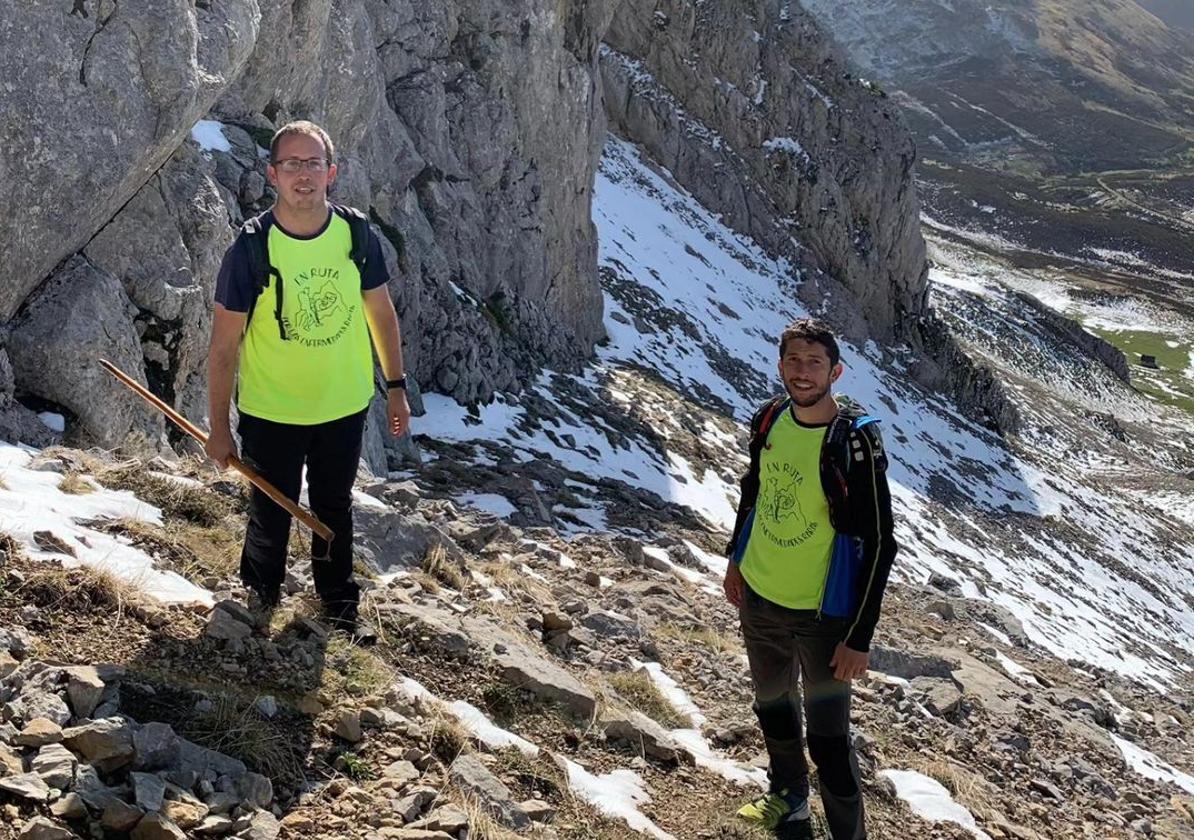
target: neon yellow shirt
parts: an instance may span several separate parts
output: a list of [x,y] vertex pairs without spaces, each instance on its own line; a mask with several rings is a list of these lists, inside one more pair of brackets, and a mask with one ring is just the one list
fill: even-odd
[[311,239],[292,238],[275,223],[268,230],[269,263],[284,277],[282,317],[288,340],[282,340],[276,318],[277,280],[275,275],[258,298],[241,346],[237,406],[243,413],[281,423],[311,425],[339,419],[367,408],[374,390],[372,353],[368,328],[364,313],[360,273],[350,257],[351,231],[348,222],[333,212],[326,230]]
[[760,458],[760,488],[748,541],[740,566],[742,575],[753,590],[768,601],[793,609],[818,609],[821,603],[835,536],[820,478],[820,454],[828,426],[809,427],[798,424],[788,409],[775,420]]

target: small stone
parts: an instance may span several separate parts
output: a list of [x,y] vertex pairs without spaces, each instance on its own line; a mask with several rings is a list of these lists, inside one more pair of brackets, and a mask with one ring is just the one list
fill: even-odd
[[180,800],[168,800],[163,803],[161,813],[182,829],[189,829],[199,824],[208,813],[208,807],[192,798]]
[[85,802],[77,793],[71,792],[65,795],[50,805],[50,812],[56,816],[69,821],[83,818],[88,814]]
[[556,809],[548,803],[537,799],[532,799],[519,803],[519,807],[535,822],[546,823],[554,819],[556,813]]
[[427,828],[444,832],[451,835],[455,835],[463,829],[467,829],[469,824],[468,815],[455,805],[445,805],[431,812],[425,821]]
[[102,698],[106,686],[94,666],[76,666],[64,669],[68,677],[67,696],[76,717],[85,719],[90,718]]
[[118,832],[128,832],[142,819],[143,813],[140,809],[119,799],[112,799],[104,810],[101,819],[101,823],[105,828]]
[[231,832],[234,824],[233,820],[227,816],[215,814],[211,814],[205,818],[200,824],[192,829],[195,834],[202,836],[222,836]]
[[4,776],[19,775],[26,772],[23,759],[18,752],[4,744],[0,744],[0,776]]
[[173,765],[179,756],[180,745],[179,738],[168,724],[157,722],[151,722],[140,727],[133,735],[135,753],[134,768],[138,770],[156,770]]
[[47,818],[38,816],[28,820],[21,828],[18,840],[76,840],[77,836],[71,831],[57,825]]
[[266,695],[258,698],[255,706],[259,714],[266,719],[272,719],[279,713],[278,705],[274,697]]
[[39,748],[45,745],[62,742],[63,736],[63,731],[60,725],[51,720],[44,718],[34,718],[27,723],[15,740],[16,744],[20,746]]
[[77,760],[70,751],[60,744],[55,743],[43,746],[31,762],[31,770],[36,773],[51,787],[61,790],[68,790],[73,784]]
[[405,760],[400,760],[389,765],[382,770],[382,776],[395,782],[397,787],[402,787],[420,778],[421,774],[419,770],[412,762]]
[[159,811],[163,806],[166,789],[164,780],[153,774],[141,772],[134,772],[130,774],[133,789],[134,800],[139,807],[145,811],[150,812]]
[[336,717],[334,731],[337,736],[351,743],[359,743],[363,737],[360,717],[357,712],[350,710],[343,710]]
[[1065,797],[1057,788],[1046,780],[1037,778],[1032,780],[1030,784],[1033,789],[1060,802],[1064,801]]
[[18,660],[14,658],[10,652],[6,650],[0,650],[0,679],[6,678],[18,668],[20,664]]
[[553,611],[547,611],[542,614],[541,622],[544,633],[550,633],[558,631],[566,631],[572,629],[573,625],[573,621],[567,616]]
[[186,834],[168,818],[158,813],[150,813],[140,821],[130,835],[131,840],[186,840]]
[[50,794],[50,788],[42,778],[35,773],[24,773],[19,775],[0,778],[0,789],[15,796],[29,801],[43,803],[49,800]]
[[239,835],[246,840],[276,840],[280,832],[280,825],[276,817],[268,811],[256,811],[252,816],[247,827]]
[[421,816],[423,809],[436,799],[437,793],[431,789],[421,788],[410,792],[407,796],[396,800],[391,800],[391,807],[404,823],[414,822]]
[[118,718],[105,718],[63,730],[62,740],[73,751],[79,754],[90,763],[102,764],[104,768],[114,769],[132,761],[135,754],[133,731],[125,720]]
[[76,549],[62,538],[50,531],[46,530],[33,531],[33,538],[34,542],[38,547],[47,552],[68,555],[72,557],[77,557]]
[[257,773],[249,772],[241,779],[239,787],[241,798],[251,806],[263,809],[268,808],[274,797],[274,792],[272,782],[269,778]]
[[242,640],[250,637],[253,633],[252,624],[239,621],[226,610],[217,608],[211,612],[203,634],[211,638],[223,640]]

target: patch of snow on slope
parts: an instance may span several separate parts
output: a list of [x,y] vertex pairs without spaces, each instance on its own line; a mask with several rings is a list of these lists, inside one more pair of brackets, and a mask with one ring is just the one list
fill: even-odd
[[605,815],[624,820],[632,829],[663,840],[674,840],[673,836],[662,830],[651,820],[639,811],[639,806],[650,802],[651,798],[642,779],[634,771],[627,769],[618,769],[599,776],[592,774],[576,763],[566,758],[559,758],[567,773],[569,788]]
[[1120,750],[1128,764],[1135,772],[1147,778],[1175,784],[1190,794],[1194,796],[1194,776],[1177,770],[1150,752],[1111,733],[1110,736]]
[[981,840],[991,840],[990,836],[980,829],[970,811],[954,800],[947,789],[938,781],[915,771],[895,770],[881,770],[880,775],[892,781],[898,796],[906,802],[914,813],[930,822],[952,822],[964,827]]
[[446,705],[448,709],[456,716],[463,726],[481,742],[491,749],[498,750],[513,747],[529,757],[536,757],[539,753],[539,748],[527,740],[496,725],[479,709],[463,700],[458,700]]
[[[0,441],[0,529],[22,543],[30,556],[36,559],[56,559],[66,567],[83,566],[114,575],[166,603],[214,603],[211,593],[191,583],[177,573],[156,569],[151,557],[119,537],[77,524],[81,521],[104,518],[111,519],[130,518],[156,525],[162,525],[161,510],[137,499],[132,493],[98,488],[86,494],[66,494],[58,489],[62,474],[28,469],[35,451]],[[43,549],[36,544],[34,532],[49,531],[75,549],[76,557]]]
[[493,514],[501,518],[505,518],[517,512],[517,508],[503,495],[491,493],[464,493],[456,496],[456,500],[463,504],[473,508]]

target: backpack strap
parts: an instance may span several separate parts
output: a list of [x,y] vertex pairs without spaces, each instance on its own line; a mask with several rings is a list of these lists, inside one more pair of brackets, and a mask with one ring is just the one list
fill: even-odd
[[356,266],[360,275],[363,279],[369,248],[369,238],[371,234],[369,219],[363,212],[355,208],[342,205],[332,205],[332,210],[349,224],[351,236],[350,258]]
[[283,285],[280,273],[270,263],[268,251],[268,240],[269,230],[273,223],[273,215],[268,211],[244,221],[242,229],[249,265],[250,273],[254,286],[254,294],[247,313],[246,326],[254,314],[257,299],[268,286],[271,277],[276,279],[276,300],[275,315],[282,340],[288,340],[282,318],[282,307]]
[[755,420],[752,424],[752,433],[750,443],[751,449],[761,449],[766,440],[768,435],[776,420],[789,403],[789,398],[782,396],[775,396],[756,412]]
[[[848,473],[854,456],[862,460],[861,443],[858,439],[856,432],[869,424],[878,422],[878,419],[864,413],[862,407],[850,400],[844,399],[839,402],[839,410],[827,430],[821,453],[821,481],[831,510],[831,517],[836,518],[846,507],[849,494]],[[852,452],[852,445],[857,452]]]

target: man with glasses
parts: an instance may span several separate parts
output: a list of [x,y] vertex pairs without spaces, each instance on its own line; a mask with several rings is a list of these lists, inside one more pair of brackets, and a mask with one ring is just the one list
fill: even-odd
[[[271,210],[248,222],[223,259],[217,282],[208,369],[210,434],[206,453],[223,468],[237,452],[229,417],[235,379],[242,458],[290,498],[298,500],[305,470],[310,507],[335,534],[331,544],[312,536],[313,582],[333,627],[357,633],[359,588],[352,578],[352,490],[359,463],[366,414],[374,391],[372,340],[387,380],[389,433],[397,436],[408,432],[409,417],[398,319],[387,288],[388,275],[380,243],[359,213],[329,204],[328,193],[337,175],[332,141],[322,127],[302,120],[282,126],[272,138],[267,176],[277,195]],[[285,571],[291,516],[254,487],[240,569],[254,613],[263,627],[279,601]]]

